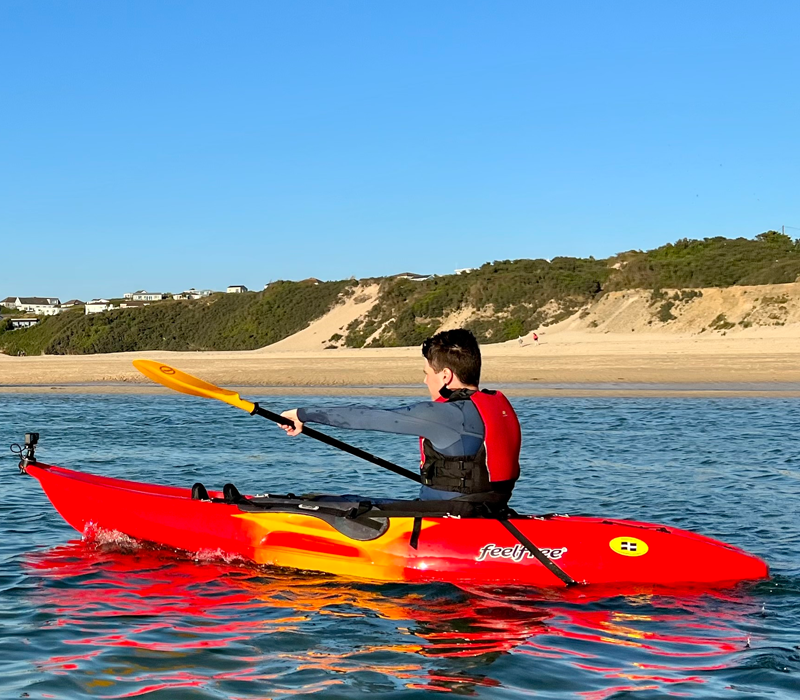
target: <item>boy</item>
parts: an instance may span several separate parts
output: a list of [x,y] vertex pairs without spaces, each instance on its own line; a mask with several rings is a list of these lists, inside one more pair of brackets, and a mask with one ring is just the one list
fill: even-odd
[[519,474],[519,458],[521,442],[520,425],[513,409],[503,393],[479,390],[481,356],[477,341],[470,331],[461,328],[438,333],[423,343],[425,382],[432,400],[390,410],[360,407],[298,408],[281,414],[295,422],[295,427],[281,426],[290,436],[299,435],[305,422],[314,422],[342,428],[371,430],[420,436],[422,485],[420,491],[420,500],[457,500],[505,505],[508,501]]

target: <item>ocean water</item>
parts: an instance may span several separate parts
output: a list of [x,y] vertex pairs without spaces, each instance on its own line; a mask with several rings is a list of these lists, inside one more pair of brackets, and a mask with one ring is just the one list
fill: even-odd
[[[512,503],[519,512],[587,514],[639,519],[686,528],[736,544],[769,561],[772,580],[721,589],[547,590],[366,583],[306,572],[260,568],[240,562],[208,561],[122,539],[86,542],[59,518],[33,479],[18,474],[11,452],[2,459],[4,494],[0,504],[0,698],[391,698],[440,697],[442,693],[487,698],[800,698],[800,399],[539,399],[515,400],[524,430],[523,474]],[[25,431],[41,432],[39,457],[46,462],[112,476],[186,486],[200,479],[211,489],[232,480],[242,492],[357,492],[386,497],[413,497],[415,484],[305,438],[288,438],[278,427],[216,402],[183,397],[24,395],[0,395],[0,444],[21,441]],[[413,470],[418,455],[414,438],[328,430],[333,434]],[[302,405],[356,403],[388,407],[409,398],[300,398]],[[298,404],[297,397],[260,398],[262,405],[281,410]]]

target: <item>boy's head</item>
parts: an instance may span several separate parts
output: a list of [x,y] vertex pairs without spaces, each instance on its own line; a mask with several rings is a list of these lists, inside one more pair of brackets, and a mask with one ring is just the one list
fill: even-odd
[[439,395],[440,389],[451,384],[454,378],[462,385],[476,387],[480,384],[481,356],[477,340],[471,332],[465,329],[455,329],[441,332],[425,340],[422,346],[422,353],[426,361],[426,376],[425,381],[433,398]]

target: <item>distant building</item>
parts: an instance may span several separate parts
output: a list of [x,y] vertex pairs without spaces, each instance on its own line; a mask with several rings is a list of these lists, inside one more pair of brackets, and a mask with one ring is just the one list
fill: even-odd
[[243,293],[248,291],[247,287],[243,285],[232,285],[227,287],[226,293]]
[[[137,301],[159,301],[168,298],[171,294],[158,292],[158,293],[144,291],[143,289],[132,294],[132,300]],[[125,298],[128,298],[126,294]]]
[[9,319],[10,329],[15,330],[23,328],[27,328],[35,325],[39,323],[40,319],[37,317],[18,317]]
[[72,308],[72,307],[84,305],[82,301],[77,299],[73,299],[68,301],[61,304],[62,309]]
[[204,290],[197,290],[192,288],[179,294],[172,295],[173,299],[177,300],[186,299],[197,299],[210,296],[214,291],[206,289]]
[[39,315],[56,315],[62,311],[59,298],[30,297],[7,297],[1,305]]
[[300,281],[302,283],[308,283],[312,284],[317,285],[321,283],[321,280],[311,277]]
[[408,272],[404,272],[393,276],[396,279],[405,279],[413,281],[425,281],[431,279],[434,275],[422,275],[414,273]]
[[103,299],[94,299],[85,303],[85,315],[103,312],[114,308],[110,301]]
[[466,268],[456,269],[454,270],[455,274],[465,274],[476,270],[478,268],[469,267],[471,268]]
[[171,296],[169,293],[161,293],[149,292],[145,290],[138,290],[135,292],[130,292],[124,293],[124,299],[128,300],[143,301],[159,301],[167,298]]
[[123,309],[124,308],[139,308],[150,305],[153,302],[143,301],[136,301],[130,300],[121,302],[119,308]]

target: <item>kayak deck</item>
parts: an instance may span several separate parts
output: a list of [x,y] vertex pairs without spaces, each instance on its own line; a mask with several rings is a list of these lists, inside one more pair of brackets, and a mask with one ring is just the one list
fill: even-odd
[[[48,498],[67,523],[83,534],[98,529],[120,532],[136,539],[190,552],[210,552],[241,557],[257,564],[282,566],[378,581],[491,583],[520,584],[545,587],[564,586],[496,517],[457,517],[424,513],[422,504],[415,513],[413,501],[399,507],[288,497],[238,497],[238,492],[208,492],[209,499],[192,497],[192,489],[115,479],[38,463],[27,465],[25,471],[39,481]],[[737,547],[698,534],[661,525],[624,520],[550,515],[509,517],[508,521],[575,581],[592,584],[624,583],[653,585],[714,584],[767,578],[767,563]]]

